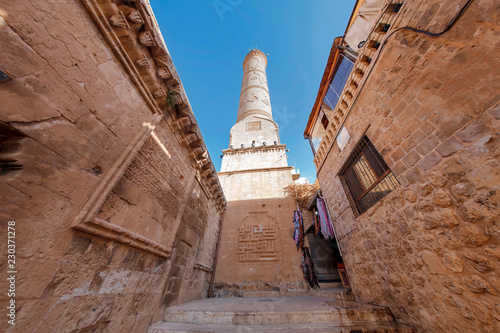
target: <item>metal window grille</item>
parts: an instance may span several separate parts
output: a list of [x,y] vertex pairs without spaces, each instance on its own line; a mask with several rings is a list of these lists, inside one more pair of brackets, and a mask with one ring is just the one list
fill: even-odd
[[382,198],[397,187],[399,183],[390,169],[374,146],[366,136],[363,137],[353,151],[339,172],[339,176],[346,192],[352,207],[355,207],[354,212],[358,215],[362,214]]

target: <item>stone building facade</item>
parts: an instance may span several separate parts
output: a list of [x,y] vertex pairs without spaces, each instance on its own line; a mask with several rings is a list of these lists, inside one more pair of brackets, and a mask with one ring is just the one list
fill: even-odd
[[277,123],[273,121],[266,75],[267,56],[259,50],[252,50],[245,58],[243,65],[244,70],[237,121],[231,130],[229,148],[223,151],[221,170],[218,174],[228,204],[222,220],[221,243],[215,273],[214,291],[221,293],[238,293],[243,291],[301,289],[305,288],[304,281],[300,268],[300,256],[291,237],[293,230],[293,212],[296,208],[295,200],[285,196],[284,188],[293,183],[299,176],[287,162],[286,145],[280,142]]
[[2,327],[9,332],[145,332],[151,323],[160,321],[165,307],[208,296],[221,216],[226,203],[219,181],[183,88],[147,0],[123,1],[70,0],[66,1],[5,1],[1,2],[0,54],[1,64],[0,101],[0,184],[2,255],[6,253],[7,221],[15,221],[16,263],[16,326],[6,325],[5,310],[11,299],[4,291],[8,289],[6,276],[8,269],[4,256],[1,261],[1,288]]
[[[389,306],[398,320],[411,324],[424,332],[497,332],[500,325],[499,295],[500,291],[499,156],[500,83],[498,2],[490,0],[470,1],[439,1],[383,1],[362,44],[347,45],[341,37],[334,45],[305,135],[316,140],[314,161],[322,191],[328,203],[354,293],[358,300]],[[338,70],[338,51],[348,57],[355,56],[336,103],[328,110],[321,109],[331,81]],[[362,178],[363,163],[371,169],[375,183]],[[363,7],[357,6],[348,27],[355,26]],[[378,185],[390,178],[391,186],[383,189]],[[314,132],[314,123],[321,123],[323,130]],[[421,31],[444,34],[433,36]]]

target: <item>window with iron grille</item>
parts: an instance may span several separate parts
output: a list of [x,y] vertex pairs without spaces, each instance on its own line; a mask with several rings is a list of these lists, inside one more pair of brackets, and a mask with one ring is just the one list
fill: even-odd
[[396,178],[372,143],[370,141],[367,136],[364,136],[355,148],[340,171],[339,176],[356,215],[362,214],[382,198],[397,187],[399,183]]

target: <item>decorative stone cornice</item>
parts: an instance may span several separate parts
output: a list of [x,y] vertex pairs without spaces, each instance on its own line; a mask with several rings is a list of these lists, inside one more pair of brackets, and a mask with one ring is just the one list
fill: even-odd
[[200,175],[204,190],[216,187],[217,191],[207,191],[221,211],[225,208],[226,202],[215,168],[212,163],[187,97],[161,34],[160,30],[148,1],[144,0],[119,0],[111,2],[103,2],[95,0],[82,0],[88,11],[116,56],[128,74],[132,83],[136,86],[153,114],[158,114],[164,117],[191,159],[193,167],[197,167],[199,163],[198,156],[205,152],[210,165]]
[[[353,103],[360,92],[360,88],[368,78],[365,73],[369,73],[373,64],[372,59],[376,58],[379,52],[379,48],[375,45],[382,45],[385,40],[393,29],[397,22],[401,20],[401,11],[398,13],[388,12],[383,9],[379,19],[375,21],[380,23],[373,27],[368,39],[360,51],[343,91],[334,110],[333,117],[326,130],[326,134],[323,138],[313,160],[318,171],[318,173],[336,138],[349,113]],[[377,27],[386,24],[390,25],[390,30],[384,31]]]
[[296,167],[292,166],[284,166],[280,167],[268,167],[251,169],[237,170],[228,171],[218,172],[218,175],[230,175],[240,173],[261,172],[277,171],[290,170],[290,171],[294,169]]
[[221,151],[223,154],[228,156],[231,155],[238,155],[250,153],[275,152],[273,151],[284,151],[286,150],[286,146],[285,144],[281,144],[277,145],[271,144],[272,145],[261,146],[251,147],[253,146],[242,148],[226,149]]
[[193,268],[195,269],[204,271],[208,273],[212,272],[212,268],[208,266],[198,262],[196,262]]

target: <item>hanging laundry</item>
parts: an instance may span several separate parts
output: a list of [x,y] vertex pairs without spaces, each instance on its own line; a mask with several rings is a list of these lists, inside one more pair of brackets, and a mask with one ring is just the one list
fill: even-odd
[[329,215],[327,209],[326,204],[323,198],[319,197],[318,196],[317,201],[318,216],[321,232],[325,240],[327,239],[331,239],[335,238],[335,235],[332,223]]
[[302,250],[301,267],[303,271],[304,277],[312,289],[318,287],[319,289],[319,285],[317,276],[313,261],[308,247],[303,247]]
[[297,210],[295,211],[294,212],[294,229],[293,238],[296,244],[298,251],[298,249],[303,247],[304,237],[304,227],[302,217],[300,211],[301,210]]

